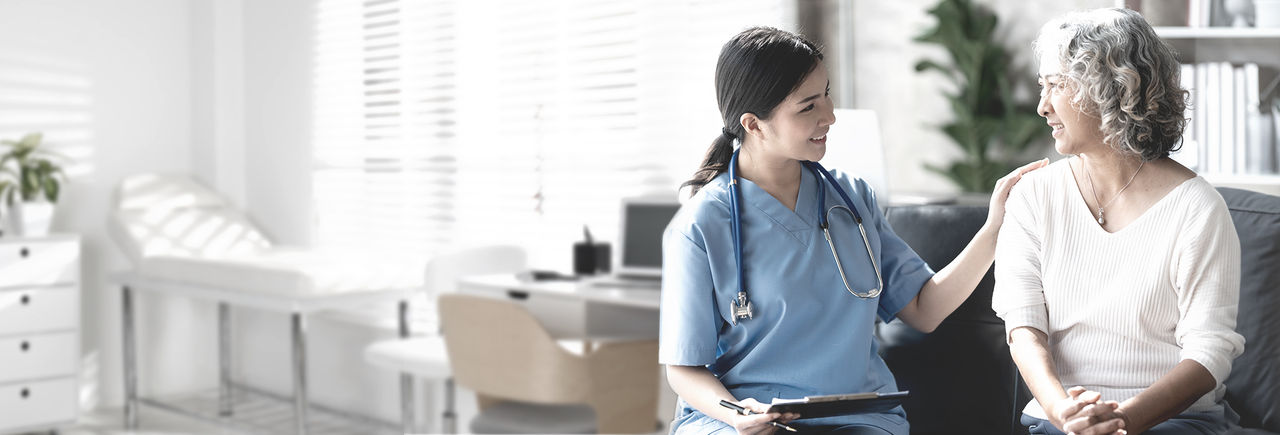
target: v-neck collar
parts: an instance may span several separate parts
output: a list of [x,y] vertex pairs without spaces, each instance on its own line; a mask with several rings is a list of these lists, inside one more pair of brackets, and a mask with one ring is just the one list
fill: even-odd
[[[815,228],[816,211],[815,206],[817,192],[814,187],[817,181],[807,167],[801,167],[801,180],[794,211],[787,207],[758,185],[745,178],[740,178],[744,202],[751,205],[756,210],[763,213],[776,223],[794,234]],[[807,245],[806,238],[802,237],[796,237]]]
[[1130,228],[1145,221],[1147,216],[1152,214],[1166,202],[1177,195],[1186,186],[1201,177],[1197,176],[1184,180],[1140,213],[1140,215],[1124,226],[1114,231],[1109,231],[1097,222],[1097,218],[1089,207],[1084,196],[1084,189],[1076,179],[1073,168],[1068,160],[1066,175],[1070,186],[1074,186],[1076,193],[1072,202],[1077,214],[1087,218],[1091,221],[1091,225],[1096,231],[1109,236],[1120,235]]

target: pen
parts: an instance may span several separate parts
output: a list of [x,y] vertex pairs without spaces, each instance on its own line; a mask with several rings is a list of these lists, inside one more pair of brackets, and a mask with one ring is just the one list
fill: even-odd
[[[757,412],[750,410],[735,403],[721,399],[720,405],[727,408],[735,410],[741,415],[758,414]],[[789,426],[775,421],[769,421],[768,423],[776,427],[792,432],[798,432],[795,428]]]

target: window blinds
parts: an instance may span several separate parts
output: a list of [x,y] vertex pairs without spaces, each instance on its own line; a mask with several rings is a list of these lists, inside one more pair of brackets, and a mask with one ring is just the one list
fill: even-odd
[[793,28],[794,0],[659,0],[463,1],[321,0],[317,15],[314,151],[317,243],[330,247],[357,246],[430,253],[449,246],[482,243],[516,243],[528,248],[533,266],[568,270],[571,244],[588,225],[599,240],[613,241],[622,197],[675,194],[677,186],[691,175],[720,126],[713,88],[715,62],[721,44],[743,28],[758,24]]

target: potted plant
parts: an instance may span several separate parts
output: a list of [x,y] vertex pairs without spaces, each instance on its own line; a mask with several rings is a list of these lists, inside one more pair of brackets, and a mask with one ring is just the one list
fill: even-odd
[[57,156],[39,148],[42,141],[42,133],[29,133],[19,141],[7,140],[0,141],[3,152],[0,156],[0,198],[9,211],[9,224],[14,233],[25,236],[39,236],[47,234],[52,221],[53,210],[60,193],[64,173],[60,167],[52,158]]
[[1019,165],[1016,160],[1047,127],[1030,103],[1015,101],[1009,76],[1009,57],[1006,50],[993,39],[998,20],[993,13],[976,5],[970,0],[943,0],[928,12],[937,18],[937,25],[914,39],[918,42],[938,44],[946,49],[951,59],[950,65],[930,60],[919,61],[914,68],[919,72],[935,70],[955,83],[956,94],[946,95],[956,119],[939,128],[964,151],[962,159],[944,167],[925,164],[926,169],[944,176],[966,192],[990,192],[998,179]]

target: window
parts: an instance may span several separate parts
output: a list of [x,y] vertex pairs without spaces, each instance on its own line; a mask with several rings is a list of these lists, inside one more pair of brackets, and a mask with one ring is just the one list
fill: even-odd
[[315,163],[316,239],[321,246],[359,246],[429,253],[451,245],[498,242],[522,244],[535,267],[569,269],[570,242],[580,238],[584,224],[601,240],[614,240],[621,198],[652,194],[674,196],[678,185],[691,175],[720,126],[713,89],[714,66],[720,46],[731,36],[751,24],[794,28],[794,1],[666,0],[463,1],[322,0],[318,11],[315,92]]

